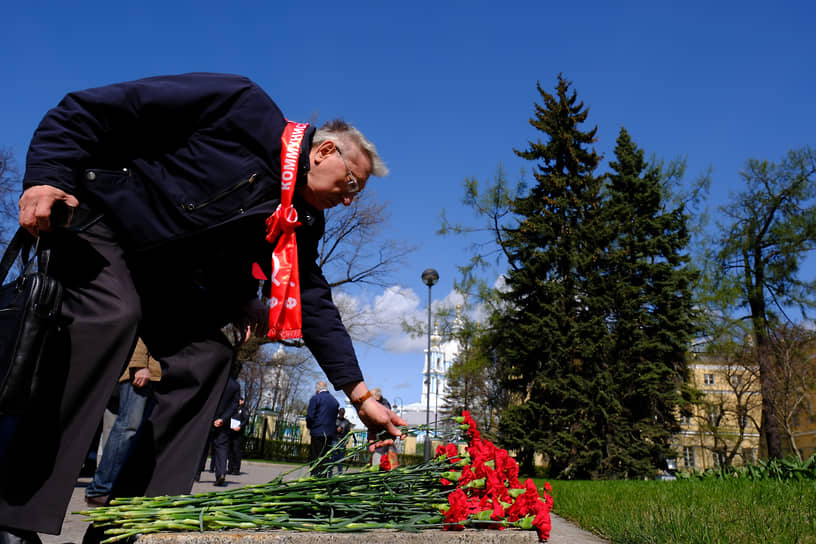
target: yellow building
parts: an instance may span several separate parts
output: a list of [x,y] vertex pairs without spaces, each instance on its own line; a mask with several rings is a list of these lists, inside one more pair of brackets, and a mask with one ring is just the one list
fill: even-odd
[[811,392],[799,406],[794,413],[792,418],[793,436],[796,446],[799,450],[804,460],[816,453],[816,392]]
[[702,403],[684,408],[680,414],[682,431],[674,437],[674,444],[678,454],[677,469],[693,468],[698,469],[714,468],[726,464],[737,466],[758,461],[759,448],[759,427],[761,419],[761,396],[757,370],[728,362],[704,354],[694,353],[689,364],[691,385],[702,393]]

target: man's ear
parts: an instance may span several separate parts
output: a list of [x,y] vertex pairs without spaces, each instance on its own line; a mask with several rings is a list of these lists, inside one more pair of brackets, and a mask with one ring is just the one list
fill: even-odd
[[328,157],[333,154],[336,148],[335,142],[330,140],[326,140],[319,144],[316,150],[315,157],[315,164],[318,164]]

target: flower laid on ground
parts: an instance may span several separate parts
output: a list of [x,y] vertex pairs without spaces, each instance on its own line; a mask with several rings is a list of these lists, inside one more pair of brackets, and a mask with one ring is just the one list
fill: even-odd
[[455,444],[437,447],[436,456],[448,459],[451,464],[461,469],[443,472],[443,483],[454,482],[457,488],[448,497],[448,507],[443,510],[446,530],[456,530],[465,528],[464,522],[471,520],[476,527],[481,524],[487,528],[503,529],[509,524],[526,529],[535,528],[541,541],[548,539],[551,528],[550,514],[553,504],[553,499],[549,492],[551,488],[547,482],[544,492],[540,493],[531,479],[527,479],[523,485],[518,479],[519,471],[516,461],[503,449],[498,448],[491,441],[483,439],[471,415],[466,411],[457,419],[468,440],[467,455],[461,457]]
[[[506,451],[483,439],[469,413],[465,411],[458,421],[468,440],[465,453],[461,454],[455,443],[438,447],[435,458],[416,465],[401,465],[392,467],[387,455],[383,456],[380,465],[327,478],[306,478],[284,481],[285,474],[267,484],[249,486],[231,490],[190,495],[114,499],[111,506],[80,512],[109,537],[105,542],[114,542],[134,535],[168,531],[198,531],[232,529],[281,529],[305,531],[348,532],[382,529],[409,531],[436,528],[459,530],[466,528],[499,529],[510,527],[536,530],[541,541],[549,538],[552,497],[546,492],[540,493],[529,478],[523,485],[518,478],[518,466]],[[347,452],[347,459],[366,449],[365,445]],[[426,431],[424,426],[404,431]],[[335,451],[329,451],[325,456],[330,459]]]

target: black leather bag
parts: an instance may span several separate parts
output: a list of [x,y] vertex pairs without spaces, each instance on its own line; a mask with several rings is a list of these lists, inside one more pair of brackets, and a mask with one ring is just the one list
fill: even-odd
[[[27,259],[33,239],[25,230],[19,229],[7,248],[0,264],[0,351],[0,415],[17,415],[23,413],[28,407],[36,388],[37,378],[43,374],[40,364],[49,338],[61,325],[60,312],[63,291],[59,282],[47,274],[48,260],[51,250],[39,248],[41,237],[37,239],[34,252],[39,263],[34,271],[34,259]],[[22,271],[19,277],[5,284],[6,278],[14,263],[22,253]]]

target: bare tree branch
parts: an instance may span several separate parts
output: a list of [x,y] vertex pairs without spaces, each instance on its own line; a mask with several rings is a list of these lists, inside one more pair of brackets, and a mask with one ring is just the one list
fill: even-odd
[[10,233],[14,231],[16,227],[17,209],[17,200],[20,190],[20,184],[19,173],[13,153],[9,150],[5,148],[0,148],[0,243],[4,244],[8,242]]
[[387,203],[376,202],[372,193],[362,193],[348,207],[338,208],[326,211],[326,227],[319,252],[318,263],[332,288],[353,283],[361,283],[385,286],[387,282],[387,275],[417,248],[406,243],[383,238],[381,233],[389,218]]

